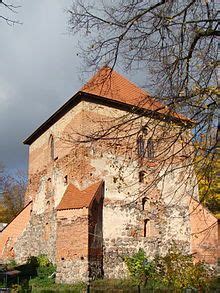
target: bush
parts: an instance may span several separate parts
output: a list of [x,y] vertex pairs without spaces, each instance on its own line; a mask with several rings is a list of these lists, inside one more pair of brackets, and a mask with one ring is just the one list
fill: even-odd
[[207,284],[211,281],[211,276],[209,271],[205,264],[201,262],[194,263],[192,255],[183,254],[175,244],[169,250],[167,254],[163,257],[156,256],[155,261],[155,265],[157,269],[157,278],[162,280],[165,285],[169,287],[170,285],[176,289],[193,288],[205,288]]
[[137,284],[142,284],[146,285],[148,279],[152,277],[155,272],[155,265],[153,261],[148,260],[143,249],[139,249],[139,251],[133,255],[134,256],[128,257],[128,256],[124,259],[129,271],[132,278]]
[[31,280],[30,280],[29,284],[33,287],[41,287],[39,286],[46,287],[50,286],[55,283],[55,278],[56,266],[52,264],[49,260],[46,255],[41,255],[36,258],[38,266],[37,269],[37,277]]
[[207,266],[203,262],[194,263],[192,255],[187,255],[182,253],[174,243],[165,256],[157,256],[151,261],[148,260],[143,250],[140,250],[132,256],[125,258],[125,262],[132,278],[137,284],[142,284],[148,288],[160,289],[165,288],[169,288],[175,290],[180,290],[188,288],[195,288],[199,289],[203,288],[203,289],[207,288],[212,279],[212,275],[210,273]]

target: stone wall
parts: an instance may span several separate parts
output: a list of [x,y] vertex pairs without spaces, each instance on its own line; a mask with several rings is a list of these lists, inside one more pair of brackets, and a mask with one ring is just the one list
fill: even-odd
[[56,218],[56,212],[54,209],[53,211],[44,213],[39,215],[35,214],[32,214],[28,225],[23,233],[19,238],[14,247],[15,255],[15,260],[19,263],[23,263],[31,256],[37,256],[43,254],[47,255],[50,260],[55,264],[56,230],[57,223]]
[[[190,221],[187,198],[199,196],[196,188],[192,189],[196,181],[193,170],[188,170],[172,172],[171,168],[178,169],[184,166],[182,156],[186,154],[180,150],[182,142],[176,141],[174,145],[166,152],[165,156],[171,155],[175,150],[179,153],[171,160],[164,162],[161,154],[156,158],[138,157],[136,135],[132,139],[125,135],[129,131],[130,123],[125,129],[111,133],[112,137],[117,134],[116,139],[104,140],[80,143],[83,139],[96,131],[100,131],[126,118],[127,112],[117,109],[82,101],[34,141],[30,147],[29,164],[29,184],[27,194],[27,200],[33,199],[33,212],[28,226],[15,245],[16,258],[21,260],[30,255],[47,254],[51,260],[57,264],[57,281],[70,283],[80,280],[85,280],[104,273],[105,277],[117,278],[126,276],[127,271],[122,261],[123,254],[131,254],[143,247],[149,257],[153,257],[156,253],[165,254],[174,238],[187,251],[196,246],[191,245],[191,235],[194,219]],[[93,207],[88,211],[87,209],[55,211],[69,182],[82,190],[98,180],[105,180],[104,199],[103,206]],[[150,128],[144,138],[146,143],[156,128],[155,146],[157,155],[170,142],[164,139],[156,140],[162,130],[166,128],[166,122],[142,117],[138,118],[133,115],[132,127],[139,133],[143,126],[148,120]],[[50,145],[51,135],[54,140],[54,156],[51,160]],[[173,137],[178,130],[177,125],[167,134]],[[144,178],[140,183],[140,172],[144,172]],[[200,218],[199,225],[204,222]]]

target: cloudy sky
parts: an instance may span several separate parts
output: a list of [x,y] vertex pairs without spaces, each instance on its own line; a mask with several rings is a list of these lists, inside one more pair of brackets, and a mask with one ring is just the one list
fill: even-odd
[[[82,83],[81,76],[82,67],[82,62],[77,55],[78,51],[78,37],[71,35],[68,30],[68,16],[66,11],[71,5],[72,0],[40,0],[36,1],[24,0],[14,0],[10,3],[16,3],[21,5],[16,14],[8,14],[11,18],[19,20],[22,24],[10,26],[0,19],[0,38],[1,42],[0,51],[0,155],[0,161],[10,170],[22,169],[26,170],[28,161],[28,147],[21,142],[27,137],[81,87]],[[7,11],[4,11],[0,3],[0,13],[7,16]]]
[[[0,158],[0,162],[10,169],[22,168],[25,169],[27,165],[27,151],[28,147],[22,144],[23,140],[69,98],[74,92],[80,88],[81,82],[79,79],[80,74],[80,62],[77,56],[77,38],[72,36],[68,33],[67,18],[65,11],[71,4],[71,0],[40,0],[36,1],[25,0],[21,1],[17,1],[21,6],[18,10],[16,15],[10,14],[11,17],[18,20],[24,24],[21,25],[9,26],[0,19],[0,37],[1,41],[0,52]],[[0,8],[0,14],[8,13]]]

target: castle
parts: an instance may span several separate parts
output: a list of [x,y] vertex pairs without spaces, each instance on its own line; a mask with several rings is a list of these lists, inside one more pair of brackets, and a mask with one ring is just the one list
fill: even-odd
[[218,251],[218,230],[217,219],[205,208],[199,204],[196,177],[190,162],[191,146],[183,143],[190,137],[190,131],[193,121],[171,110],[116,72],[104,67],[79,91],[23,142],[29,146],[28,188],[26,194],[26,205],[13,221],[6,226],[0,234],[0,260],[6,261],[12,258],[21,263],[25,262],[28,257],[46,254],[57,267],[56,281],[62,283],[71,283],[100,277],[115,278],[125,277],[127,273],[122,257],[143,248],[149,256],[166,253],[172,242],[176,242],[187,252],[194,254],[197,260],[203,260],[210,264],[216,264]]

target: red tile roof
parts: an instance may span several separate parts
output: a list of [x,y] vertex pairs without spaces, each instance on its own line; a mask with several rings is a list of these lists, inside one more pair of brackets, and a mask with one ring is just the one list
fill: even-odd
[[23,143],[29,145],[33,143],[38,137],[48,129],[79,102],[86,96],[89,100],[93,101],[106,103],[109,102],[118,106],[128,106],[134,111],[133,107],[137,107],[138,109],[151,111],[155,113],[161,114],[163,118],[164,115],[169,117],[174,118],[175,121],[187,123],[190,127],[194,122],[182,115],[176,113],[169,108],[153,98],[146,92],[138,87],[127,79],[116,72],[107,67],[104,67],[93,76],[91,80],[84,85],[81,90],[72,97],[46,121],[29,136]]
[[138,87],[133,83],[115,71],[108,67],[102,67],[81,89],[81,91],[91,94],[104,97],[111,100],[121,102],[149,110],[153,111],[180,119],[180,120],[189,122],[190,120],[186,117],[180,114],[174,112],[165,105],[164,105],[150,96],[150,94]]
[[95,197],[100,190],[101,187],[104,181],[100,181],[96,183],[91,185],[87,188],[84,190],[80,190],[72,184],[69,184],[64,194],[62,199],[57,208],[57,210],[75,209],[79,209],[85,207],[89,207]]

